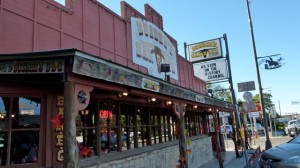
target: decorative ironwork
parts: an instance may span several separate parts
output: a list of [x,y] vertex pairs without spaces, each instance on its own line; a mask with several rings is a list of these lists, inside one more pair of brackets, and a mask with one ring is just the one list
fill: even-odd
[[278,56],[281,54],[277,54],[275,55],[266,56],[262,57],[258,57],[259,61],[259,65],[260,67],[265,69],[268,70],[276,69],[282,67],[285,63],[285,62],[284,58]]

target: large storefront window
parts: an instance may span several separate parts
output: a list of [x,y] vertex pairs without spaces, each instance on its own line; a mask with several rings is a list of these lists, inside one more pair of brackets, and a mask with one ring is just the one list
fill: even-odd
[[95,98],[91,100],[88,107],[78,113],[77,126],[77,139],[81,149],[86,149],[84,154],[81,152],[81,158],[87,158],[96,155],[105,155],[110,153],[119,152],[165,142],[177,139],[176,134],[176,117],[173,113],[171,108],[166,108],[154,107],[143,105],[137,105],[133,103],[124,103],[116,101],[109,101]]
[[0,97],[0,156],[0,165],[12,165],[16,164],[37,163],[38,159],[39,140],[40,134],[41,99],[32,97]]
[[188,136],[193,136],[200,135],[208,133],[206,132],[205,131],[205,126],[206,122],[205,120],[206,116],[205,114],[193,111],[189,111],[189,109],[186,113],[185,118],[185,127],[187,131]]
[[[145,103],[138,104],[134,102],[125,102],[113,100],[106,100],[92,97],[87,108],[78,112],[77,125],[77,139],[81,151],[80,153],[81,159],[87,158],[93,156],[99,156],[143,147],[175,140],[178,139],[178,118],[174,113],[171,106],[159,104],[154,105]],[[200,135],[205,133],[206,114],[200,112],[195,110],[187,110],[185,117],[187,134],[189,136],[193,136]]]
[[[99,124],[100,130],[99,128],[100,135],[101,153],[105,154],[111,152],[118,151],[120,145],[124,145],[124,137],[120,137],[120,140],[119,138],[120,134],[117,132],[119,132],[119,128],[117,122],[119,115],[116,113],[118,113],[117,106],[115,103],[109,102],[98,102],[97,113],[98,111]],[[118,142],[121,141],[121,143]]]

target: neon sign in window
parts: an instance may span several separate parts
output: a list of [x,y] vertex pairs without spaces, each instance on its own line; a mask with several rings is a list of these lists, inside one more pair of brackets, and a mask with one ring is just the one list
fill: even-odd
[[99,117],[102,119],[112,118],[112,110],[106,109],[102,109],[104,110],[100,110],[99,113]]

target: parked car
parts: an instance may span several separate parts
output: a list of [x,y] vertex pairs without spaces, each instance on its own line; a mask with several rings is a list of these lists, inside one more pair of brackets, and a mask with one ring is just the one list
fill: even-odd
[[250,131],[251,133],[251,129],[253,131],[255,131],[259,134],[263,134],[264,132],[264,127],[261,127],[263,126],[259,123],[256,123],[256,127],[257,128],[253,127],[253,123],[251,126],[251,124],[247,124],[247,128],[249,132]]
[[293,167],[300,167],[300,136],[298,135],[286,143],[276,146],[265,151],[262,154],[259,161],[259,166],[262,167],[274,168]]
[[286,135],[288,135],[288,126],[289,125],[285,124],[284,133]]
[[233,129],[232,125],[222,125],[221,128],[221,133],[224,134],[226,133],[227,137],[231,138],[233,133]]
[[293,136],[295,136],[300,129],[300,120],[291,120],[289,121],[288,122],[287,129],[288,135],[292,137]]

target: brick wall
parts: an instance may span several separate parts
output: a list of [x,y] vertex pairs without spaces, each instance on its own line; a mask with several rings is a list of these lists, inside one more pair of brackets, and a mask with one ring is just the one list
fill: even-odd
[[[122,16],[118,15],[103,5],[95,0],[66,0],[66,7],[52,0],[0,0],[0,53],[13,53],[54,50],[68,48],[75,48],[99,57],[112,61],[143,73],[148,74],[147,68],[133,63],[132,58],[131,28],[130,17],[137,17],[146,19],[152,22],[159,28],[163,29],[163,17],[149,5],[145,3],[145,16],[125,2],[121,2]],[[177,55],[178,73],[178,80],[171,79],[170,82],[172,83],[200,93],[205,94],[205,82],[193,75],[193,71],[192,64],[180,55]],[[177,52],[177,41],[165,32],[175,47]]]

